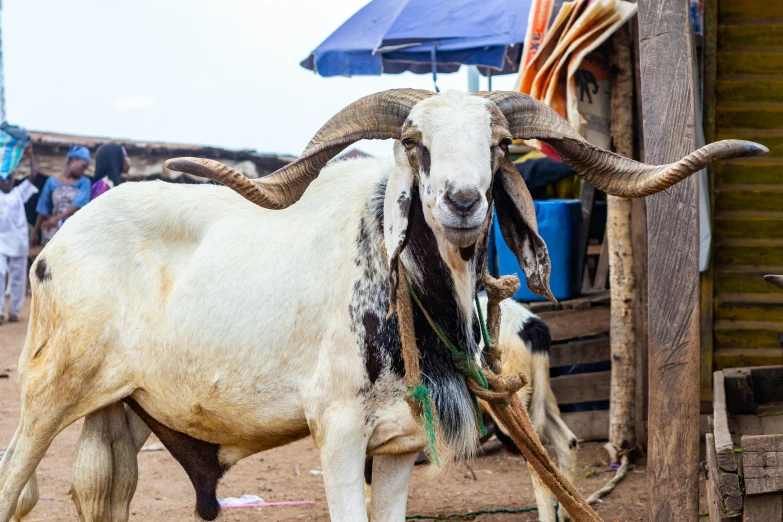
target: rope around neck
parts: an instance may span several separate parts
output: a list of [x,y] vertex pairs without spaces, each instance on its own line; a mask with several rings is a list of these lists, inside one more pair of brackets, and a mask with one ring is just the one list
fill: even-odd
[[[485,346],[489,368],[481,368],[449,340],[441,328],[423,308],[407,278],[402,261],[398,259],[397,302],[396,306],[406,375],[405,380],[409,390],[414,390],[421,386],[420,353],[416,344],[411,298],[417,302],[428,322],[452,353],[463,353],[454,360],[461,372],[464,368],[469,391],[487,402],[495,416],[506,428],[514,441],[546,487],[551,491],[576,522],[601,522],[600,518],[570,482],[553,464],[533,427],[525,407],[515,393],[527,383],[523,375],[501,376],[499,365],[499,347],[491,343]],[[485,274],[484,281],[489,300],[488,313],[489,331],[484,340],[499,339],[500,313],[499,304],[501,300],[513,295],[520,286],[517,278],[508,276],[497,280]],[[421,418],[428,432],[436,433],[435,440],[430,447],[434,450],[438,443],[437,430],[437,413],[432,405],[431,421],[427,421],[426,407],[410,391],[406,397],[415,417]],[[480,374],[487,383],[487,387],[482,387]]]

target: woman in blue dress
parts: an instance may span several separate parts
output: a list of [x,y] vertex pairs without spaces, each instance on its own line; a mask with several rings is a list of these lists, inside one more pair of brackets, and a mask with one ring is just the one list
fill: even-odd
[[91,161],[89,150],[83,146],[73,146],[67,156],[67,164],[64,172],[56,176],[49,177],[44,186],[38,201],[36,209],[38,216],[32,234],[32,243],[37,244],[40,230],[42,232],[44,244],[50,240],[59,229],[63,222],[90,201],[91,182],[84,174]]

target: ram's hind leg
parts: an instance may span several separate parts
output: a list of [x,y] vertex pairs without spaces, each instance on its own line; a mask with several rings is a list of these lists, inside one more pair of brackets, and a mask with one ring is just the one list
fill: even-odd
[[[8,522],[14,514],[17,521],[33,508],[37,500],[37,486],[34,475],[35,469],[54,438],[63,426],[62,416],[55,411],[47,411],[42,408],[37,408],[32,411],[23,409],[17,430],[0,463],[0,522]],[[17,509],[17,504],[24,488],[25,494]]]
[[136,445],[126,417],[125,406],[121,403],[114,403],[86,416],[84,425],[77,449],[72,472],[72,489],[73,499],[82,522],[124,522],[128,520],[130,503],[136,488],[138,478]]

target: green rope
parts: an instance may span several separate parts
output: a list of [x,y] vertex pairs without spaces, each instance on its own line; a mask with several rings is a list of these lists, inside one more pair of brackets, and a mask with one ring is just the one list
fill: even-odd
[[426,386],[421,383],[409,390],[408,395],[419,407],[422,414],[424,427],[427,434],[428,442],[432,455],[433,459],[439,468],[440,464],[435,445],[436,441],[435,423],[437,422],[432,403],[432,399]]
[[476,382],[483,388],[487,389],[489,385],[482,369],[464,352],[455,346],[446,335],[441,326],[430,316],[417,296],[410,282],[408,282],[409,293],[445,345],[448,347],[451,352],[453,360],[462,373]]
[[487,436],[487,431],[483,419],[478,401],[476,395],[469,391],[472,401],[475,413],[476,423],[477,421],[477,427],[481,437]]
[[527,508],[514,509],[508,508],[502,508],[470,511],[463,513],[453,513],[445,515],[432,515],[416,514],[406,516],[406,520],[445,520],[466,518],[480,515],[503,514],[516,514],[537,511],[537,507],[529,507]]
[[487,327],[480,304],[478,293],[475,296],[475,304],[477,311],[479,319],[480,327],[482,334],[486,350],[490,350],[489,349],[491,342]]
[[[409,294],[425,316],[428,322],[436,332],[441,340],[449,349],[452,355],[452,359],[457,367],[464,376],[471,379],[480,385],[483,389],[488,389],[489,385],[482,368],[475,363],[467,354],[452,343],[442,328],[429,314],[419,299],[409,281],[408,282]],[[469,391],[475,412],[476,424],[481,437],[485,436],[487,432],[481,413],[478,401],[475,395]],[[482,328],[485,328],[482,317]]]

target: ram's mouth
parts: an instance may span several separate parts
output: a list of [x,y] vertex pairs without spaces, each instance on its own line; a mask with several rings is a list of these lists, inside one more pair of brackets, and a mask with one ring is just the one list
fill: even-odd
[[444,236],[448,242],[459,247],[467,247],[476,243],[481,230],[481,226],[467,228],[459,227],[452,227],[443,225]]

